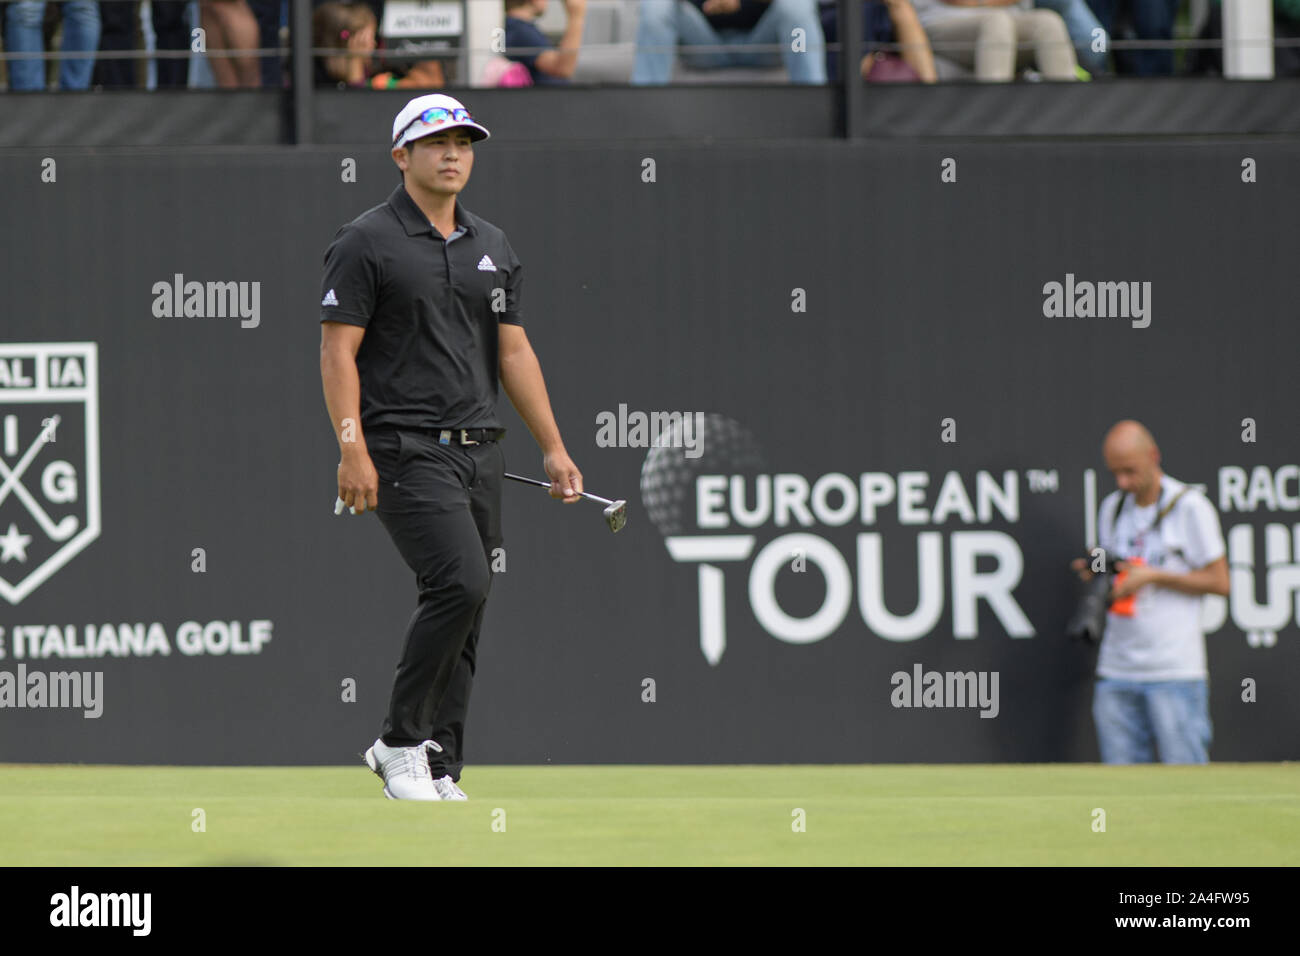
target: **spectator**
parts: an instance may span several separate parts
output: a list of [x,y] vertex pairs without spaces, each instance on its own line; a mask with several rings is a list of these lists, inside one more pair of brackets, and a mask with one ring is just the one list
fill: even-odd
[[[116,52],[136,50],[136,33],[140,20],[139,3],[129,1],[108,0],[100,10],[101,27],[98,48],[100,52]],[[136,87],[136,62],[132,59],[113,59],[96,59],[93,71],[93,84],[106,89]]]
[[316,56],[314,60],[315,84],[359,87],[367,85],[367,75],[376,45],[377,20],[371,8],[363,3],[340,2],[331,0],[315,8],[313,15],[313,49],[338,49],[339,56]]
[[[158,88],[182,88],[187,85],[188,63],[191,41],[186,11],[187,0],[152,0],[150,7],[156,50],[161,51],[185,51],[186,57],[155,58]],[[100,51],[127,51],[137,49],[137,29],[142,23],[142,8],[135,2],[106,2],[101,7]],[[136,61],[132,59],[101,59],[95,62],[93,84],[106,89],[137,87]]]
[[[1173,26],[1180,0],[1088,0],[1108,37],[1116,37],[1116,25],[1122,13],[1127,14],[1138,40],[1172,40]],[[1116,72],[1141,76],[1172,75],[1174,71],[1173,49],[1116,50]]]
[[[899,56],[913,75],[900,78],[931,83],[937,82],[935,63],[928,39],[909,0],[863,0],[863,40],[866,51],[860,62],[860,74],[865,81],[871,79],[873,71],[879,76],[883,66]],[[820,19],[827,48],[838,41],[838,0],[820,0]],[[839,53],[832,53],[827,51],[827,75],[836,83],[839,78],[838,67]],[[900,54],[887,53],[873,49],[876,45],[901,44]]]
[[[1300,0],[1273,0],[1273,30],[1276,39],[1300,39]],[[1190,49],[1187,53],[1186,72],[1190,75],[1208,74],[1223,75],[1222,48]],[[1274,46],[1274,73],[1279,77],[1300,75],[1300,46]],[[1209,6],[1208,17],[1197,39],[1222,41],[1222,9],[1221,0],[1212,0]]]
[[[258,29],[258,47],[265,49],[278,49],[281,45],[281,32],[282,18],[288,11],[282,4],[282,0],[247,0]],[[257,61],[260,78],[260,83],[263,87],[282,88],[288,85],[286,71],[286,60],[277,53],[260,56]]]
[[[152,21],[155,34],[156,50],[161,51],[191,51],[191,29],[187,12],[188,0],[151,0]],[[156,83],[159,89],[187,87],[189,67],[188,57],[169,57],[156,59]]]
[[[563,85],[569,83],[576,68],[586,15],[586,0],[564,0],[567,22],[566,29],[557,49],[535,50],[540,47],[554,47],[552,43],[536,26],[534,21],[545,12],[548,0],[505,0],[505,32],[506,58],[522,63],[527,69],[534,85]],[[534,48],[531,52],[525,52],[528,48]]]
[[217,86],[225,88],[240,87],[260,87],[261,73],[258,58],[249,56],[230,57],[218,55],[224,51],[251,51],[259,48],[259,29],[258,24],[246,0],[200,0],[201,25],[205,33],[209,63]]
[[[43,0],[18,0],[7,4],[5,12],[5,48],[8,53],[44,53],[43,26],[46,4]],[[94,53],[98,49],[101,27],[99,4],[90,0],[68,0],[59,6],[63,18],[62,53]],[[46,61],[35,59],[10,59],[8,63],[10,90],[45,90]],[[95,59],[74,57],[58,61],[59,90],[85,90],[90,87]]]
[[[406,42],[408,38],[398,41],[394,47],[388,47],[382,33],[384,9],[383,0],[343,0],[350,5],[364,5],[370,9],[376,27],[375,50],[366,70],[380,68],[384,71],[370,77],[369,86],[375,89],[441,89],[447,84],[442,60],[434,59],[413,61],[409,52],[411,47],[420,45],[419,41]],[[318,8],[338,0],[313,0],[313,5]],[[336,80],[328,81],[346,85],[346,81]],[[318,83],[322,79],[317,69]]]
[[[1108,63],[1109,35],[1102,27],[1087,0],[1034,0],[1034,6],[1054,11],[1062,17],[1074,48],[1078,65],[1091,76],[1100,76],[1106,72]],[[1102,30],[1100,50],[1094,48],[1095,33]]]
[[[631,83],[641,85],[668,84],[678,46],[725,46],[733,49],[706,53],[682,53],[684,62],[697,69],[711,69],[729,66],[763,68],[784,63],[792,84],[824,84],[826,80],[824,41],[816,0],[640,0],[635,57]],[[780,54],[739,49],[748,46],[779,45]],[[793,49],[793,30],[802,29],[805,45],[801,51]]]
[[491,87],[524,87],[533,85],[532,75],[523,63],[513,61],[503,56],[491,56],[485,66],[483,72],[481,85]]
[[[1093,711],[1103,763],[1152,763],[1157,754],[1163,763],[1206,763],[1211,739],[1205,641],[1200,621],[1203,594],[1229,595],[1230,583],[1226,552],[1216,509],[1202,493],[1161,472],[1159,450],[1147,428],[1128,419],[1113,426],[1104,440],[1103,456],[1119,487],[1102,501],[1098,517],[1098,542],[1108,562],[1116,561],[1127,576],[1111,586],[1115,600],[1137,595],[1132,608],[1111,607],[1098,656]],[[1080,558],[1072,566],[1085,580],[1091,577],[1088,560]]]
[[[976,80],[983,82],[1008,82],[1014,79],[1017,66],[1033,60],[1044,77],[1052,80],[1073,81],[1077,79],[1077,63],[1065,24],[1060,15],[1051,10],[1030,8],[1031,0],[915,0],[914,5],[921,23],[936,48],[937,55],[974,69]],[[1019,50],[1021,40],[1031,44],[1031,50]]]
[[435,59],[416,61],[404,73],[395,70],[382,72],[372,77],[368,85],[375,89],[440,89],[446,85],[445,75],[441,62]]

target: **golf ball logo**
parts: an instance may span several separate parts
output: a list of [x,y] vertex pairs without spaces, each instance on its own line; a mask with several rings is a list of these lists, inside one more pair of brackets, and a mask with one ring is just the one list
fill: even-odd
[[695,531],[697,526],[694,512],[696,476],[704,474],[736,474],[761,471],[765,465],[762,450],[755,439],[739,422],[719,414],[703,415],[700,434],[695,438],[704,452],[693,458],[685,454],[684,425],[680,422],[660,436],[648,453],[641,471],[640,487],[642,502],[651,521],[664,537]]
[[91,343],[0,344],[0,597],[15,606],[100,535],[97,344]]

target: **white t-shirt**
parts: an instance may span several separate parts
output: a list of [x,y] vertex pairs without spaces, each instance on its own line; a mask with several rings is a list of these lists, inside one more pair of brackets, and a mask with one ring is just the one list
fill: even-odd
[[[1199,623],[1204,595],[1192,595],[1151,584],[1137,592],[1133,617],[1109,613],[1097,665],[1098,677],[1137,680],[1184,680],[1207,678],[1204,636]],[[1190,488],[1172,508],[1154,532],[1150,530],[1159,512],[1186,484],[1164,474],[1160,482],[1159,502],[1138,508],[1132,495],[1127,496],[1114,528],[1110,525],[1120,490],[1113,491],[1100,505],[1097,540],[1110,560],[1140,555],[1148,565],[1176,573],[1202,568],[1226,554],[1217,511],[1202,493]]]

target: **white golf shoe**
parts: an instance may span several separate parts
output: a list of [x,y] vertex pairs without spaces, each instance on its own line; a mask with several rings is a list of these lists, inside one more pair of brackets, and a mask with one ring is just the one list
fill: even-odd
[[434,780],[434,786],[442,800],[449,800],[462,801],[469,800],[467,796],[457,785],[448,774],[438,779]]
[[435,785],[429,767],[426,746],[439,747],[431,740],[412,747],[389,747],[378,738],[364,754],[366,765],[384,781],[384,795],[391,799],[436,801],[444,799]]

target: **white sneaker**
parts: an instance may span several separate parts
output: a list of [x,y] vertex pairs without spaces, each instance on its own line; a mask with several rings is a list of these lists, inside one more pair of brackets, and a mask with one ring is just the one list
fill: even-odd
[[469,800],[467,796],[457,785],[448,774],[434,781],[434,786],[442,800],[453,800],[462,801]]
[[444,799],[434,785],[428,762],[426,748],[429,744],[438,745],[430,741],[411,747],[389,747],[378,738],[364,754],[366,765],[384,781],[384,795],[391,799],[434,801]]

